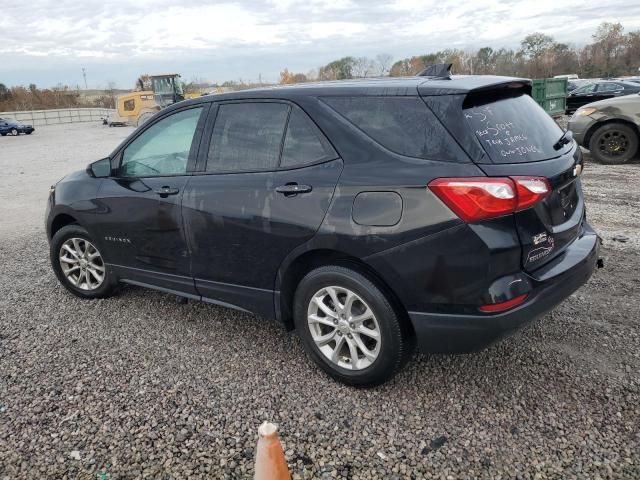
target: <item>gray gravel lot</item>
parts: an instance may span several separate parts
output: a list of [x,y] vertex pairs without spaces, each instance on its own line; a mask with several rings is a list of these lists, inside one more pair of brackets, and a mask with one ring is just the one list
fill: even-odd
[[609,168],[588,162],[584,177],[590,221],[603,234],[606,267],[556,310],[528,328],[481,353],[464,356],[417,356],[395,380],[377,389],[355,390],[328,379],[306,358],[297,337],[260,318],[201,303],[178,304],[173,296],[126,286],[114,299],[81,302],[60,287],[50,269],[42,219],[48,186],[64,174],[106,154],[132,130],[91,125],[40,127],[32,137],[0,137],[0,448],[0,479],[33,478],[251,478],[257,427],[264,419],[278,423],[293,478],[435,478],[442,479],[487,478],[556,479],[640,478],[640,347],[640,164]]

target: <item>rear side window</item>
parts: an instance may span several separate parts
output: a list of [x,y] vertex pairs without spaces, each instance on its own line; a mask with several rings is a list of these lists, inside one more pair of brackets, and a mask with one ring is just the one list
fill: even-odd
[[284,167],[298,166],[316,163],[336,158],[337,155],[327,140],[310,118],[300,108],[293,106],[287,128],[282,157],[280,165]]
[[249,102],[247,103],[226,104],[220,105],[215,123],[208,155],[206,170],[210,172],[259,171],[277,169],[286,122],[289,112],[289,106],[281,103]]
[[378,97],[365,97],[324,97],[323,101],[380,144],[393,152],[407,156],[437,160],[456,161],[460,152],[459,147],[435,116],[421,99],[417,97],[402,97],[398,96]]
[[622,90],[624,86],[613,83],[605,83],[603,84],[599,84],[597,88],[598,93],[599,92],[612,92],[618,90]]
[[528,94],[517,94],[510,96],[493,96],[486,93],[482,95],[469,96],[463,104],[465,120],[488,155],[493,163],[519,163],[539,161],[556,157],[572,148],[572,144],[566,144],[558,151],[552,147],[564,133],[555,122]]

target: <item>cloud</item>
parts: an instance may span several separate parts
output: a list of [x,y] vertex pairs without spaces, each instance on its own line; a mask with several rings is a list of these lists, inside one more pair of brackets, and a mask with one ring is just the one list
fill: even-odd
[[275,0],[255,1],[245,0],[182,2],[163,0],[83,0],[33,0],[4,4],[0,16],[0,80],[15,83],[77,83],[81,64],[86,67],[95,83],[113,80],[124,86],[131,84],[137,75],[150,69],[180,71],[185,77],[196,76],[219,80],[256,77],[261,73],[272,80],[284,66],[303,72],[344,55],[370,55],[386,51],[398,58],[446,48],[477,48],[482,45],[515,47],[526,34],[539,30],[552,35],[559,41],[582,44],[587,42],[601,21],[622,21],[627,30],[640,28],[640,3],[629,0],[609,0],[606,5],[589,6],[582,0],[539,0],[535,2],[510,0],[485,0],[481,3],[446,0]]

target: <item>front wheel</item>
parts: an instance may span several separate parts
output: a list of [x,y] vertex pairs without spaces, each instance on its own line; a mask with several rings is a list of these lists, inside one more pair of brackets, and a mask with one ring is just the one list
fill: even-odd
[[78,225],[69,225],[60,229],[53,237],[50,243],[50,258],[53,270],[61,284],[73,294],[84,299],[101,298],[109,296],[114,290],[115,283],[102,255],[86,230]]
[[340,266],[325,266],[312,271],[303,278],[296,291],[294,302],[294,321],[306,351],[318,366],[335,379],[347,384],[357,386],[372,386],[381,384],[390,379],[400,370],[410,355],[412,348],[410,333],[385,294],[369,279],[356,271]]
[[145,124],[148,120],[152,118],[155,113],[156,112],[145,112],[140,115],[137,121],[136,126],[137,127],[139,127]]
[[16,136],[20,135],[19,134],[18,130],[14,128],[10,130],[11,134],[11,135]]
[[634,129],[627,125],[620,123],[608,123],[599,128],[592,136],[589,143],[589,149],[593,157],[598,161],[605,164],[618,164],[625,163],[632,159],[638,150],[638,145],[639,141],[638,134]]

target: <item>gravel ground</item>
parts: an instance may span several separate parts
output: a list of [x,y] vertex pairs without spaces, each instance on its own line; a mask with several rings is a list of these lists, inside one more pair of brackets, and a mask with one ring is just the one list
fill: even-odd
[[30,137],[0,138],[0,266],[0,479],[37,478],[125,479],[130,478],[251,478],[257,427],[264,419],[278,423],[293,478],[428,478],[449,479],[482,478],[559,479],[640,478],[640,271],[640,164],[609,168],[588,162],[584,177],[590,221],[603,234],[606,267],[552,313],[521,332],[480,353],[463,356],[417,356],[395,380],[377,389],[357,390],[337,384],[318,371],[304,355],[298,338],[259,318],[202,303],[179,304],[173,296],[128,286],[108,300],[82,301],[70,295],[55,280],[48,263],[42,216],[48,186],[64,173],[105,155],[131,130],[84,125],[70,127],[43,127]]

